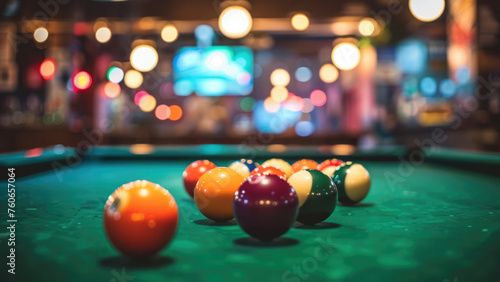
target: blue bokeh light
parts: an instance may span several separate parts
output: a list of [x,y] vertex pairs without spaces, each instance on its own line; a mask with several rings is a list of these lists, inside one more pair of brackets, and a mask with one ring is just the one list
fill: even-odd
[[469,82],[471,73],[470,74],[470,69],[467,67],[460,67],[456,70],[455,75],[455,79],[459,84],[463,85]]
[[443,96],[447,97],[451,97],[455,94],[456,90],[456,87],[454,82],[450,79],[446,79],[440,82],[440,91]]
[[306,82],[310,80],[312,76],[312,73],[310,69],[306,67],[299,67],[295,72],[295,77],[298,81],[302,82]]
[[259,131],[264,133],[279,134],[284,132],[288,128],[294,125],[299,119],[302,114],[301,112],[295,112],[287,110],[282,108],[275,113],[270,113],[265,110],[264,106],[263,101],[258,101],[255,105],[253,115],[253,119],[256,127]]
[[396,65],[403,73],[408,74],[418,74],[422,73],[425,69],[427,64],[427,56],[428,58],[427,46],[423,42],[416,40],[410,39],[412,40],[407,40],[400,44],[396,49]]
[[298,136],[305,137],[310,135],[314,132],[315,128],[313,123],[309,121],[299,121],[295,126],[295,130]]
[[435,79],[431,77],[426,77],[422,79],[420,84],[421,92],[426,96],[434,96],[437,90],[437,83]]
[[195,29],[194,33],[197,40],[197,44],[199,47],[206,48],[211,46],[212,45],[215,34],[211,26],[205,25],[200,25],[195,28]]

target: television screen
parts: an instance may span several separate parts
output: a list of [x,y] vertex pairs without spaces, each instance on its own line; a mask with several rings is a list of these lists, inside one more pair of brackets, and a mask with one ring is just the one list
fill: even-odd
[[202,96],[241,95],[249,95],[253,88],[253,54],[250,48],[240,46],[215,46],[207,48],[191,47],[186,47],[179,50],[176,54],[173,61],[173,66],[174,90],[177,95],[186,96],[194,92]]

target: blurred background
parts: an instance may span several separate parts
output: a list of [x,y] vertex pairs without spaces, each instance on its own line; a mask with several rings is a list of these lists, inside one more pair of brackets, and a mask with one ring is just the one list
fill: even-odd
[[[76,146],[80,140],[96,136],[94,145],[139,144],[258,144],[338,145],[339,150],[370,149],[386,145],[417,146],[423,140],[433,139],[439,146],[480,151],[500,151],[500,96],[497,90],[500,84],[500,2],[493,0],[382,0],[364,1],[314,0],[188,1],[154,0],[104,1],[44,0],[39,1],[5,0],[0,3],[0,153],[55,145]],[[438,127],[446,138],[433,138]]]

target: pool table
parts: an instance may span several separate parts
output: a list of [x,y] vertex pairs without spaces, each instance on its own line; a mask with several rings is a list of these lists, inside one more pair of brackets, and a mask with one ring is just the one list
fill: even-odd
[[[356,281],[498,281],[500,274],[500,157],[496,155],[464,152],[435,148],[418,150],[401,147],[388,147],[336,155],[330,146],[308,147],[275,145],[269,146],[254,146],[205,144],[197,146],[156,146],[144,145],[77,148],[47,148],[1,155],[2,179],[0,238],[1,257],[5,260],[8,254],[7,203],[8,168],[15,167],[15,223],[15,275],[8,274],[6,263],[2,263],[1,281],[226,281],[329,281],[333,280]],[[372,178],[371,191],[365,200],[354,206],[339,205],[326,221],[311,227],[296,223],[285,235],[271,243],[254,240],[241,230],[234,219],[226,223],[216,223],[204,217],[183,187],[182,172],[189,163],[198,159],[210,159],[219,166],[228,166],[232,161],[242,158],[253,158],[259,163],[272,157],[282,158],[291,163],[302,158],[309,158],[319,161],[332,157],[359,162],[366,167]],[[108,196],[120,185],[139,179],[148,180],[159,184],[170,191],[178,204],[180,216],[177,233],[171,244],[155,258],[147,261],[130,260],[120,255],[109,243],[104,233],[102,221],[103,206]]]

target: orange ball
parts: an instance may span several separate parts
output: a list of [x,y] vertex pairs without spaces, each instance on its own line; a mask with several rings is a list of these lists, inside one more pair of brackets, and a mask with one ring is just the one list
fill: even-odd
[[133,257],[146,257],[155,255],[168,245],[173,238],[176,232],[179,218],[177,205],[172,195],[165,189],[159,185],[143,180],[139,180],[123,185],[115,190],[113,194],[109,196],[104,208],[103,221],[105,232],[108,239],[115,248],[125,255]]
[[292,167],[296,173],[297,172],[304,169],[316,169],[318,165],[318,163],[312,160],[308,159],[303,159],[294,163],[292,166]]
[[201,176],[194,190],[194,200],[200,212],[208,218],[220,222],[227,221],[234,218],[233,211],[233,201],[235,193],[244,181],[244,178],[238,173],[230,168],[222,167],[218,167],[207,172]]
[[276,175],[280,177],[282,179],[286,181],[288,177],[287,178],[287,174],[278,168],[271,166],[260,166],[256,168],[251,172],[249,177],[253,176],[254,175]]
[[335,159],[330,159],[323,161],[325,162],[320,163],[316,169],[322,172],[330,177],[332,177],[337,167],[345,163],[341,160],[334,158]]

